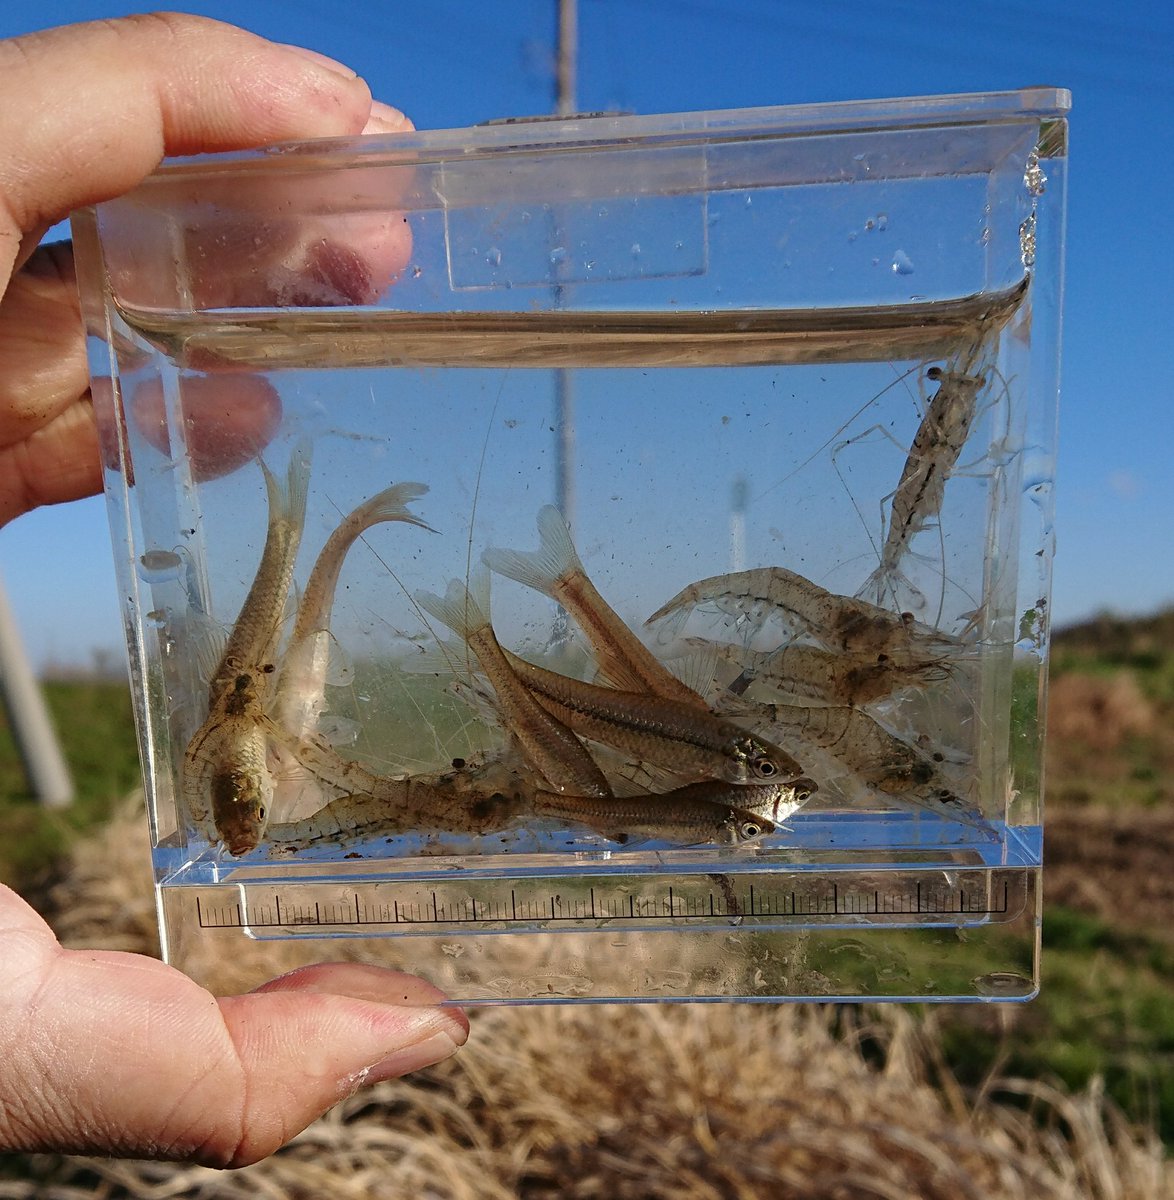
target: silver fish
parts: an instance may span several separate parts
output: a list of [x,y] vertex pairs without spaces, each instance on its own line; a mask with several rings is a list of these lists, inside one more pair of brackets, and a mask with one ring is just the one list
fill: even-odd
[[557,792],[583,796],[611,796],[611,789],[605,777],[586,749],[572,731],[543,707],[517,677],[495,635],[488,616],[460,581],[453,579],[444,598],[428,593],[418,593],[415,598],[420,607],[447,626],[469,645],[494,689],[502,716],[531,763]]
[[[583,737],[615,747],[640,760],[669,769],[679,776],[696,780],[714,778],[733,783],[802,779],[803,767],[786,752],[732,722],[690,704],[647,693],[626,692],[581,681],[536,666],[506,651],[507,663],[546,710]],[[813,791],[815,784],[804,781]]]
[[651,839],[689,845],[705,844],[736,845],[756,840],[775,831],[775,825],[767,816],[698,795],[692,787],[662,794],[606,799],[566,796],[540,791],[535,794],[533,809],[538,816],[571,821],[585,826],[609,840],[622,844],[635,839]]
[[541,547],[535,553],[488,548],[481,559],[492,570],[555,599],[574,617],[590,644],[598,663],[602,679],[622,690],[649,693],[706,710],[705,699],[671,673],[614,612],[592,584],[575,549],[566,522],[557,508],[549,505],[540,509],[537,519]]

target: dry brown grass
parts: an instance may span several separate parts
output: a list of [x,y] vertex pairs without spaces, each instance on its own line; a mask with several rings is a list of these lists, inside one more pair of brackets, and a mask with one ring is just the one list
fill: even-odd
[[1048,737],[1079,742],[1102,753],[1115,751],[1130,737],[1145,737],[1153,732],[1156,721],[1154,705],[1143,694],[1133,672],[1121,671],[1108,676],[1073,673],[1058,675],[1049,688]]
[[[95,1160],[45,1163],[42,1183],[0,1182],[0,1200],[72,1200],[76,1197],[193,1198],[496,1200],[519,1196],[532,1200],[759,1200],[1155,1200],[1172,1195],[1174,1180],[1154,1138],[1128,1127],[1094,1089],[1076,1097],[1028,1080],[991,1079],[978,1095],[964,1095],[941,1066],[932,1022],[918,1024],[906,1010],[885,1008],[854,1028],[831,1009],[803,1006],[680,1006],[501,1008],[476,1010],[469,1046],[440,1067],[366,1091],[339,1105],[273,1158],[231,1175],[189,1166]],[[155,938],[140,814],[129,812],[77,855],[76,870],[56,896],[61,934],[72,944],[148,949]],[[864,1044],[883,1052],[878,1066],[861,1052]]]

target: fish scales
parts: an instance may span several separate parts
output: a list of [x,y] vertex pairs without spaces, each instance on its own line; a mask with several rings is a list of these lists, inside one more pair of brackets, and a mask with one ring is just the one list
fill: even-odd
[[517,677],[485,614],[460,580],[452,580],[445,598],[428,593],[418,593],[415,598],[420,606],[463,638],[473,651],[495,691],[502,716],[523,748],[527,757],[555,791],[578,795],[611,796],[611,789],[603,773],[573,731],[544,708]]
[[765,816],[715,801],[690,797],[676,797],[672,794],[606,799],[561,796],[539,790],[533,802],[534,811],[538,816],[570,820],[584,825],[608,839],[622,844],[634,838],[645,838],[693,845],[706,843],[743,844],[775,831],[774,823]]
[[482,554],[482,561],[495,572],[541,592],[561,603],[581,627],[597,660],[601,676],[624,691],[644,691],[705,710],[709,707],[701,696],[668,670],[607,604],[590,579],[574,547],[566,522],[557,508],[548,505],[539,510],[537,520],[541,547],[534,553],[489,548]]
[[580,681],[540,667],[505,651],[508,664],[544,707],[576,732],[678,773],[703,778],[714,777],[736,783],[780,777],[791,779],[802,778],[803,767],[790,755],[737,725],[692,705],[645,693],[631,693]]

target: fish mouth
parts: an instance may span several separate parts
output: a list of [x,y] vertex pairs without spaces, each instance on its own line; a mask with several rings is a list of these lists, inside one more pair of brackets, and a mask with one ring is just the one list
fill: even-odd
[[258,840],[247,835],[226,840],[225,845],[230,855],[240,857],[250,852],[258,846]]

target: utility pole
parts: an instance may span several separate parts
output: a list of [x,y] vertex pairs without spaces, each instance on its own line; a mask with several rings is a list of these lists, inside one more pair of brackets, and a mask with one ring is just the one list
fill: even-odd
[[[556,451],[555,475],[556,503],[570,528],[574,528],[575,505],[574,468],[574,402],[572,373],[564,367],[555,370],[555,407]],[[578,43],[577,0],[557,0],[556,114],[564,118],[576,112],[577,62]],[[555,308],[562,308],[563,286],[555,283]]]
[[[554,372],[555,482],[555,502],[572,532],[575,521],[574,454],[575,450],[573,377],[570,370],[559,367]],[[555,84],[555,114],[561,118],[577,112],[576,90],[577,78],[577,0],[557,0],[557,38]],[[558,653],[563,653],[569,645],[571,634],[569,615],[560,604],[556,610],[549,646]],[[563,308],[564,285],[557,279],[560,268],[556,266],[553,299],[555,311]]]
[[0,580],[0,688],[14,742],[22,759],[30,788],[45,807],[65,807],[73,801],[73,784],[48,713],[43,694],[37,684],[16,627],[3,585]]

